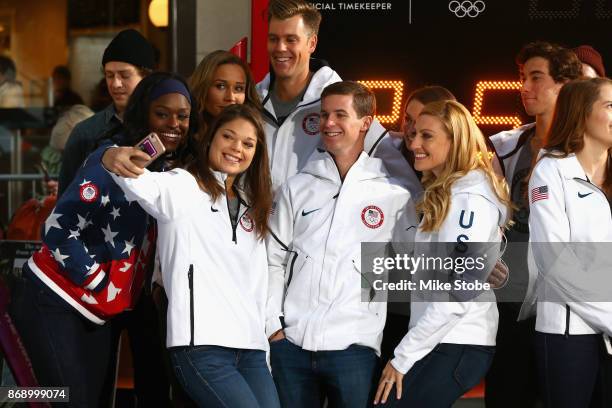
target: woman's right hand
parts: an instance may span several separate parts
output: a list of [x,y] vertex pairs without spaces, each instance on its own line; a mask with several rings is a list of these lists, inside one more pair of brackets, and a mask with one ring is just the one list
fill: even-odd
[[150,156],[136,147],[112,147],[105,151],[102,157],[102,165],[109,171],[120,176],[130,178],[135,178],[144,173],[144,169],[150,160]]

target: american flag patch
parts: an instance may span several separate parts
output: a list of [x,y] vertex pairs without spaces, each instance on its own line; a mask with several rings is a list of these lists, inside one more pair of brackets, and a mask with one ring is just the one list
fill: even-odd
[[548,186],[542,186],[534,188],[531,191],[531,203],[535,203],[536,201],[548,199]]

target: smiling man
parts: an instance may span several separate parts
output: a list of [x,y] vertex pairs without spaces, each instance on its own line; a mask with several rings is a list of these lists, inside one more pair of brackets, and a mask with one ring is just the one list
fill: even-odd
[[[529,174],[540,149],[544,144],[551,123],[558,94],[564,84],[579,77],[581,73],[581,63],[571,50],[545,42],[534,42],[524,46],[516,57],[521,83],[521,99],[526,113],[535,118],[535,123],[530,123],[519,128],[493,135],[490,139],[494,146],[509,186],[512,201],[518,208],[513,214],[514,223],[506,233],[507,242],[524,242],[524,247],[510,247],[512,256],[504,258],[511,272],[504,289],[512,302],[498,302],[499,324],[495,357],[486,379],[486,389],[485,398],[487,407],[534,407],[537,399],[537,388],[535,360],[533,346],[535,331],[535,318],[517,322],[522,300],[528,287],[528,280],[526,244],[529,240],[529,204],[526,193]],[[497,296],[505,297],[501,290]],[[523,248],[525,253],[516,253]]]
[[142,79],[153,71],[155,64],[155,54],[152,46],[137,30],[129,29],[118,33],[105,49],[102,60],[102,67],[109,93],[112,98],[113,103],[90,118],[76,125],[69,137],[64,150],[59,179],[59,194],[60,196],[72,181],[78,169],[82,164],[87,156],[95,149],[95,144],[97,139],[114,128],[122,126],[122,117],[129,98],[135,88]]
[[[317,46],[321,15],[315,6],[302,0],[271,0],[268,9],[268,17],[269,27],[267,45],[270,62],[271,72],[256,86],[264,106],[265,127],[271,170],[273,188],[275,191],[290,177],[294,175],[305,166],[310,156],[321,144],[319,129],[321,92],[328,85],[341,81],[340,76],[323,61],[311,57]],[[382,159],[392,175],[400,180],[415,193],[420,190],[420,186],[413,191],[413,187],[419,186],[416,176],[402,156],[390,143],[383,143],[389,136],[387,130],[376,120],[372,120],[366,132],[363,149],[369,154]]]
[[[321,138],[325,149],[317,149],[303,169],[285,183],[276,199],[267,244],[270,276],[267,308],[266,331],[270,339],[272,372],[283,407],[320,407],[326,396],[331,407],[368,407],[376,377],[386,313],[386,302],[372,301],[371,291],[361,286],[367,279],[361,272],[361,242],[390,242],[394,231],[402,231],[402,240],[410,241],[416,224],[416,215],[410,193],[396,179],[391,178],[381,160],[369,156],[364,150],[364,140],[375,113],[374,94],[360,83],[345,81],[327,86],[322,92],[320,114]],[[363,293],[371,297],[362,298]]]

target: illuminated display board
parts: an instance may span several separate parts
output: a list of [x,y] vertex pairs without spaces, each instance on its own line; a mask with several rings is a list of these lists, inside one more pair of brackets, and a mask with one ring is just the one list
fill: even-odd
[[589,43],[603,54],[608,71],[612,72],[612,46],[609,27],[612,20],[612,0],[495,0],[469,1],[425,0],[350,1],[322,0],[312,2],[320,9],[323,16],[317,49],[314,56],[325,60],[344,78],[362,81],[373,88],[377,95],[379,120],[396,129],[401,117],[399,106],[411,91],[423,85],[438,84],[447,87],[473,112],[476,120],[487,134],[506,128],[514,127],[531,120],[525,115],[520,101],[518,75],[514,57],[523,44],[537,39],[556,42],[571,47]]

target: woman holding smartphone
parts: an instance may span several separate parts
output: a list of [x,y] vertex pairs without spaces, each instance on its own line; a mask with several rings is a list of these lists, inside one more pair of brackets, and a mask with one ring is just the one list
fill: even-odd
[[191,398],[201,407],[278,407],[279,403],[274,384],[266,362],[268,343],[265,333],[265,311],[268,283],[268,268],[264,239],[268,232],[267,222],[272,206],[271,186],[265,137],[259,113],[249,105],[234,105],[224,109],[197,146],[196,158],[183,169],[179,168],[163,173],[146,171],[137,178],[125,178],[113,175],[114,180],[121,186],[129,200],[137,202],[158,221],[158,246],[163,284],[168,297],[167,344],[177,378]]
[[[191,110],[191,101],[185,82],[178,77],[168,73],[156,73],[141,81],[135,90],[127,106],[124,118],[124,130],[113,136],[89,156],[45,223],[42,248],[29,259],[23,270],[23,286],[17,289],[11,307],[12,316],[33,364],[34,371],[41,386],[70,386],[70,406],[98,406],[103,398],[103,382],[115,368],[110,362],[116,360],[113,356],[118,347],[113,343],[108,319],[134,306],[142,288],[147,266],[150,262],[154,237],[147,214],[139,205],[130,205],[119,187],[102,167],[101,157],[110,143],[133,146],[150,132],[156,132],[168,153],[177,155],[198,122]],[[159,169],[165,157],[150,164],[149,169]]]
[[[507,224],[510,203],[505,181],[494,173],[483,136],[465,107],[454,101],[442,101],[426,104],[416,120],[416,132],[409,136],[410,148],[415,158],[415,169],[423,172],[424,195],[416,209],[424,215],[415,236],[415,254],[438,252],[447,242],[458,251],[464,245],[475,243],[492,243],[488,263],[475,278],[481,283],[485,282],[498,256],[503,227]],[[394,357],[383,371],[374,402],[403,407],[448,407],[484,377],[493,357],[498,317],[494,294],[489,290],[473,292],[465,291],[451,292],[447,301],[416,300],[413,292],[411,303],[411,318],[408,332],[395,350]],[[445,277],[454,280],[458,276],[470,279],[457,268]]]
[[532,173],[529,186],[531,248],[538,268],[536,332],[536,353],[541,394],[546,407],[588,407],[592,401],[605,344],[601,334],[612,335],[612,291],[607,283],[612,269],[608,243],[612,241],[612,158],[610,154],[612,147],[612,80],[605,78],[575,80],[568,83],[560,91],[546,145]]

